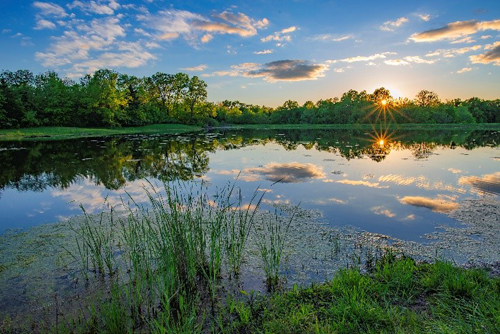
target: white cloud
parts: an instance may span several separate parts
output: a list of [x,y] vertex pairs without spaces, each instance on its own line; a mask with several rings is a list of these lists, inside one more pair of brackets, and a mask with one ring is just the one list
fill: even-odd
[[474,69],[470,67],[465,67],[461,69],[456,72],[458,74],[460,74],[472,71]]
[[125,30],[120,23],[119,19],[115,17],[92,19],[91,22],[77,21],[75,29],[71,27],[58,37],[53,37],[53,43],[43,52],[36,52],[35,57],[43,66],[52,68],[64,67],[69,76],[76,77],[96,71],[97,69],[123,67],[133,68],[145,65],[149,62],[155,60],[156,56],[147,51],[147,48],[158,48],[159,44],[149,41],[127,42],[122,39],[126,36]]
[[190,71],[202,71],[206,69],[208,65],[202,64],[197,66],[185,68],[181,68],[181,70]]
[[410,63],[402,59],[392,59],[388,60],[385,60],[384,62],[385,64],[393,66],[410,65]]
[[66,6],[70,9],[78,8],[82,11],[101,15],[113,15],[115,10],[120,9],[120,4],[114,0],[104,1],[100,0],[96,1],[88,1],[90,2],[76,0]]
[[272,54],[273,52],[273,50],[271,49],[268,49],[260,51],[256,51],[253,53],[259,55],[266,54]]
[[43,19],[39,19],[37,22],[37,24],[34,29],[36,30],[49,29],[55,29],[56,27],[56,26],[53,22]]
[[[266,19],[257,21],[242,13],[234,13],[226,11],[213,14],[212,17],[218,21],[215,21],[198,14],[182,10],[163,10],[155,14],[145,13],[138,15],[137,19],[143,23],[145,28],[155,30],[157,38],[171,40],[181,36],[191,44],[196,44],[200,41],[206,43],[213,39],[214,34],[234,34],[243,37],[253,36],[257,34],[257,29],[264,29],[270,22]],[[198,33],[203,33],[201,39]]]
[[354,38],[353,37],[353,35],[340,35],[324,34],[320,34],[322,35],[317,35],[310,38],[310,40],[316,41],[320,41],[329,42],[327,41],[339,42]]
[[43,2],[35,1],[33,4],[34,7],[40,10],[40,15],[46,16],[50,16],[58,18],[63,18],[68,16],[68,15],[62,7],[56,4],[49,2]]
[[394,21],[387,21],[381,26],[379,28],[384,31],[393,31],[401,26],[405,23],[409,21],[408,20],[406,17],[402,17]]
[[367,62],[378,59],[383,59],[387,58],[387,55],[394,55],[397,53],[391,52],[384,52],[386,53],[381,53],[368,56],[358,56],[346,58],[338,60],[327,60],[327,63],[331,63],[329,64],[340,62],[345,62],[349,63],[358,62]]
[[282,29],[281,31],[278,31],[273,34],[269,35],[265,37],[261,38],[261,42],[268,42],[273,41],[280,42],[275,45],[280,46],[284,46],[283,42],[290,42],[292,38],[289,34],[297,30],[297,27],[293,26],[291,27]]

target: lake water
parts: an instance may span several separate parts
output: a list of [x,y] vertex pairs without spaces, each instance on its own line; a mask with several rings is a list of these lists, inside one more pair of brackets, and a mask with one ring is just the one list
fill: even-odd
[[12,229],[23,229],[42,224],[66,219],[71,216],[81,214],[81,205],[90,213],[101,212],[105,198],[108,204],[117,205],[129,194],[139,203],[147,201],[143,188],[147,183],[160,184],[164,181],[181,180],[205,181],[211,191],[237,178],[236,184],[248,198],[258,187],[265,192],[263,209],[277,203],[300,204],[301,208],[322,210],[325,223],[334,226],[353,226],[360,229],[410,241],[422,241],[422,235],[432,232],[439,225],[456,226],[457,222],[448,217],[447,213],[459,207],[466,198],[498,198],[500,191],[500,131],[450,130],[387,131],[378,129],[365,130],[221,130],[205,133],[173,135],[138,135],[59,141],[0,142],[0,234]]

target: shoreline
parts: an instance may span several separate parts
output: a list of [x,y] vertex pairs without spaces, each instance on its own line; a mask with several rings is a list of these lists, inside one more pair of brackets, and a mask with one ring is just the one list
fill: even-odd
[[[350,130],[377,129],[381,127],[381,123],[373,125],[369,124],[237,124],[223,125],[212,127],[206,127],[178,124],[155,124],[141,127],[103,128],[56,127],[25,128],[13,129],[0,129],[0,142],[5,141],[50,140],[59,140],[85,138],[119,135],[142,134],[175,134],[204,131],[205,130],[240,130],[244,129],[265,130],[273,130],[315,129]],[[467,124],[452,123],[448,124],[428,124],[406,123],[404,124],[391,124],[383,125],[388,128],[396,130],[423,130],[427,129],[432,130],[454,129],[487,130],[500,130],[500,123],[489,123]]]

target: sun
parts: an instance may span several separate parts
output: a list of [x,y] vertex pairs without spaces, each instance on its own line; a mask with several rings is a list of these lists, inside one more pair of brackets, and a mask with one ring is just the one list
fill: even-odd
[[381,101],[382,106],[385,106],[387,103],[387,99],[386,101],[385,99]]

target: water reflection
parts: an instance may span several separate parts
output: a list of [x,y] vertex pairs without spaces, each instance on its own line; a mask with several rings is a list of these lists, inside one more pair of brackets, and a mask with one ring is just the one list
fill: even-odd
[[269,181],[287,183],[295,183],[302,182],[308,179],[322,179],[326,177],[322,167],[309,163],[299,163],[295,162],[289,163],[277,163],[273,162],[265,165],[262,167],[247,168],[242,171],[246,174],[252,174],[247,176],[247,180],[257,181],[260,178],[252,178],[252,176],[260,175]]
[[496,173],[484,175],[480,177],[474,176],[464,176],[459,179],[458,183],[462,185],[468,185],[472,187],[475,191],[481,194],[500,194],[500,172],[496,172]]
[[[49,187],[66,188],[80,180],[87,179],[98,185],[102,185],[108,189],[119,189],[129,182],[144,178],[155,178],[163,181],[176,180],[190,180],[196,177],[200,177],[209,171],[209,154],[221,150],[228,150],[277,143],[286,150],[296,150],[300,147],[339,155],[346,160],[368,158],[379,163],[393,151],[410,150],[415,158],[420,159],[427,158],[440,148],[452,148],[460,147],[470,150],[480,147],[496,147],[500,141],[500,134],[495,131],[413,131],[399,132],[398,135],[374,132],[339,130],[278,130],[245,130],[234,132],[227,131],[214,134],[170,137],[166,136],[146,136],[112,137],[100,139],[45,142],[0,142],[0,189],[13,188],[19,191],[42,191]],[[295,183],[308,178],[323,178],[323,173],[318,166],[298,163],[281,164],[276,163],[248,169],[248,173],[262,176],[269,180]],[[498,173],[477,178],[464,178],[459,184],[472,186],[485,191],[499,193],[499,178]]]
[[450,212],[458,208],[459,204],[449,199],[446,199],[442,197],[436,198],[431,198],[419,196],[406,196],[398,200],[401,202],[401,203],[430,209],[435,212],[446,213]]
[[407,229],[421,227],[428,216],[448,212],[461,202],[452,196],[497,196],[500,192],[500,176],[495,158],[500,136],[498,131],[389,131],[380,130],[246,130],[176,136],[125,136],[94,139],[47,142],[0,142],[0,216],[0,234],[6,227],[21,226],[20,222],[31,221],[31,225],[52,221],[68,215],[78,214],[80,203],[90,212],[99,212],[106,197],[109,205],[117,205],[130,193],[138,203],[147,201],[142,187],[149,182],[158,183],[175,180],[206,180],[217,187],[230,180],[238,178],[241,186],[252,192],[258,187],[267,189],[265,204],[300,203],[311,208],[320,208],[334,219],[360,225],[376,224],[382,234],[385,223],[386,232],[395,230],[389,222],[400,222]]

